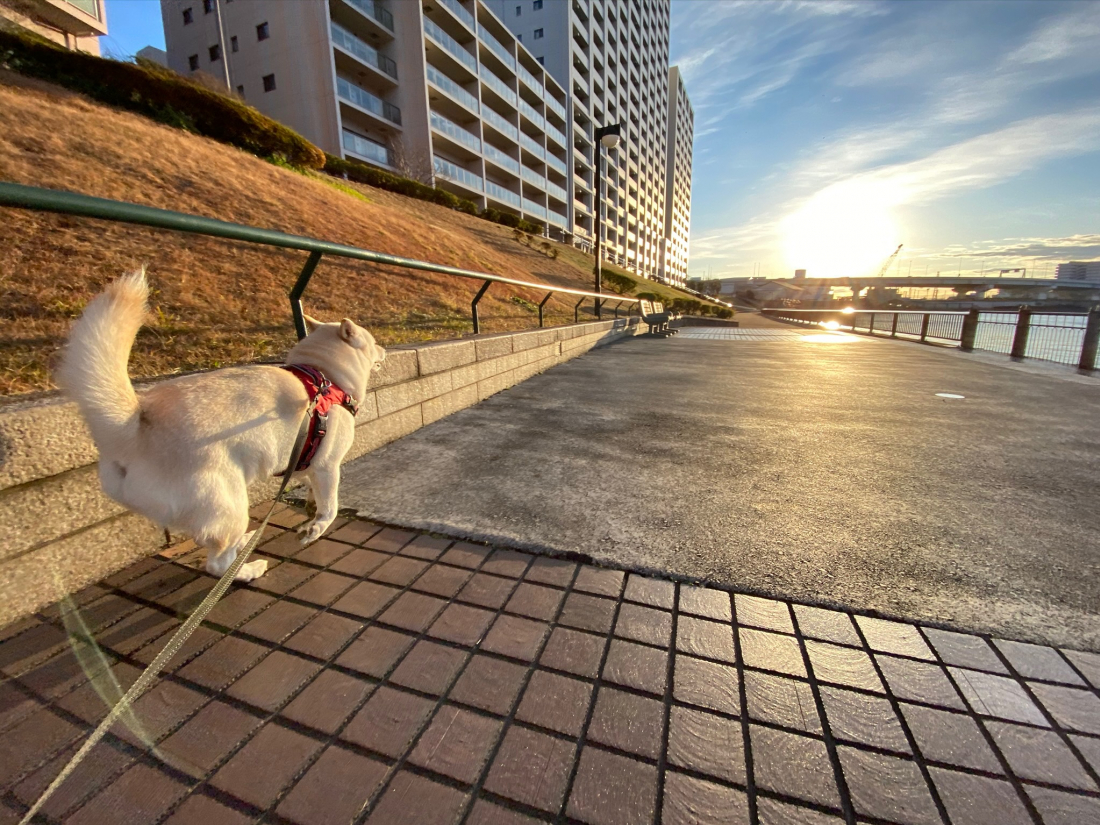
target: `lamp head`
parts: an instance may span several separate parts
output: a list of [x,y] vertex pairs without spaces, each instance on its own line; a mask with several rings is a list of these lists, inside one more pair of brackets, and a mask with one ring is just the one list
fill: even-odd
[[609,149],[614,149],[620,144],[620,134],[605,134],[601,139],[601,142],[603,146]]

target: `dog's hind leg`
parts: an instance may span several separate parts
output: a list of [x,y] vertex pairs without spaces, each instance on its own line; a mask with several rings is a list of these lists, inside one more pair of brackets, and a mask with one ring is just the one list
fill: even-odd
[[[236,559],[238,552],[244,549],[256,531],[247,532],[248,520],[248,508],[247,489],[242,483],[239,490],[221,490],[216,502],[211,504],[203,529],[195,534],[195,542],[207,550],[206,571],[212,575],[220,578]],[[234,581],[249,582],[259,577],[266,571],[269,562],[265,559],[258,559],[244,564],[237,573]]]
[[312,467],[309,472],[310,485],[316,504],[316,512],[314,518],[300,527],[298,531],[304,546],[320,538],[336,518],[338,505],[338,490],[341,470],[337,461],[333,468]]

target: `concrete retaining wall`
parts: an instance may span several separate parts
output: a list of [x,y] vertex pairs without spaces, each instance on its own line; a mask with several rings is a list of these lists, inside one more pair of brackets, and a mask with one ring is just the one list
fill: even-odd
[[[102,494],[97,478],[96,450],[74,404],[54,397],[0,407],[0,572],[0,627],[162,548],[165,536],[152,522],[128,512]],[[346,460],[351,460],[592,349],[646,331],[636,317],[390,349],[382,370],[376,375],[359,411],[355,441]],[[277,491],[278,484],[273,480],[258,483],[250,492],[254,504],[268,499]]]

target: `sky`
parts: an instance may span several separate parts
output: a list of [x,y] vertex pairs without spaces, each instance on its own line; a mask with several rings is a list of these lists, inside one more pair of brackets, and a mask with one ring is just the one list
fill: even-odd
[[695,113],[695,128],[689,273],[692,277],[789,276],[799,267],[812,276],[876,274],[900,242],[890,274],[949,273],[1027,267],[1028,274],[1051,274],[1057,261],[1100,259],[1100,3],[1026,0],[970,2],[826,0],[672,0],[671,62],[680,66]]
[[[695,128],[689,273],[692,277],[789,276],[802,267],[812,276],[876,274],[900,243],[889,274],[975,272],[1026,267],[1028,274],[1051,274],[1058,261],[1100,259],[1100,3],[1083,0],[984,0],[980,2],[902,0],[672,0],[670,61],[681,68],[695,112]],[[101,43],[104,53],[126,57],[146,45],[164,46],[158,0],[106,0],[109,34]]]

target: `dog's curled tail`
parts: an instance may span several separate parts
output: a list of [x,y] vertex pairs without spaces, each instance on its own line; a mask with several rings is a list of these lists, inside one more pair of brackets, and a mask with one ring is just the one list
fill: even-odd
[[128,359],[137,333],[144,321],[147,311],[148,287],[143,269],[120,278],[108,286],[104,292],[91,301],[73,327],[56,374],[58,384],[78,405],[100,452],[113,451],[135,437],[138,425],[139,403],[128,373]]

